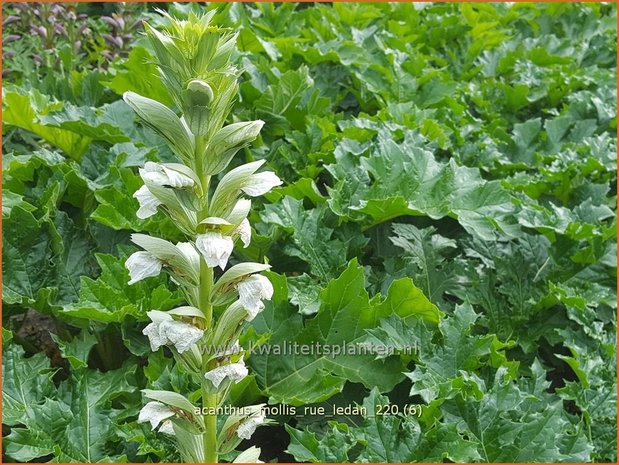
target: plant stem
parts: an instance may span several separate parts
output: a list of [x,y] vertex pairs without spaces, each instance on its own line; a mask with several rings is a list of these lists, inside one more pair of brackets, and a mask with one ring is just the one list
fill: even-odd
[[207,140],[203,137],[196,137],[196,153],[195,157],[196,161],[196,171],[198,174],[200,180],[203,196],[203,202],[201,210],[199,211],[197,220],[200,221],[208,216],[209,192],[210,176],[204,172],[203,159],[205,149],[208,144]]
[[[204,459],[205,463],[218,463],[217,442],[217,415],[213,414],[214,415],[207,414],[205,418],[205,424],[206,430],[203,436],[204,452]],[[211,409],[215,410],[217,407],[217,394],[208,395],[203,382],[203,406],[207,409]]]
[[[217,463],[218,459],[217,448],[217,415],[208,413],[217,408],[217,395],[208,393],[204,379],[202,382],[202,399],[205,415],[205,431],[203,435],[204,459],[205,463]],[[204,314],[206,319],[205,328],[208,330],[212,329],[213,317],[213,308],[209,298],[213,283],[213,270],[208,267],[204,259],[201,259],[200,266],[200,308]],[[203,356],[203,374],[209,369],[208,362],[208,353]]]
[[[206,385],[206,380],[202,380],[202,401],[205,412],[205,431],[203,435],[204,459],[204,463],[218,463],[217,442],[217,415],[208,412],[217,408],[217,394],[209,394]],[[200,308],[205,316],[205,330],[212,330],[213,322],[213,307],[210,299],[210,295],[213,284],[213,269],[208,266],[202,257],[200,263]],[[203,192],[203,208],[198,217],[199,221],[208,215],[208,193],[210,181],[210,176],[204,175],[201,169],[201,181]],[[209,370],[207,354],[203,355],[203,374]],[[198,158],[201,158],[201,151],[205,145],[203,140],[200,140],[198,146]]]

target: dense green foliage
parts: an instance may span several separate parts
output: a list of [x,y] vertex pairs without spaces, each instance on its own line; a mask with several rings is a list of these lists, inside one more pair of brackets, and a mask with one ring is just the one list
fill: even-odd
[[[501,462],[616,461],[616,8],[614,4],[265,4],[217,4],[216,23],[240,29],[236,61],[242,69],[240,95],[232,114],[240,120],[265,120],[260,141],[239,153],[234,163],[263,159],[285,184],[254,204],[252,244],[234,257],[236,262],[269,260],[275,295],[241,343],[263,344],[364,342],[417,348],[412,355],[402,352],[388,357],[306,355],[291,357],[255,353],[247,360],[254,374],[235,388],[242,404],[266,401],[297,406],[366,405],[370,416],[278,416],[251,439],[265,452],[262,460],[406,462]],[[135,249],[128,236],[136,230],[178,241],[182,234],[163,214],[139,221],[133,194],[142,184],[136,169],[147,161],[171,161],[171,152],[152,130],[138,125],[120,95],[129,89],[172,106],[140,36],[124,35],[123,50],[104,63],[96,57],[107,47],[99,36],[109,29],[98,17],[107,6],[83,5],[91,30],[79,53],[61,53],[62,65],[27,58],[40,39],[27,33],[3,47],[16,52],[3,87],[3,414],[5,457],[12,461],[176,461],[168,440],[136,422],[144,388],[200,393],[159,351],[152,354],[142,333],[150,309],[167,310],[183,302],[180,293],[164,275],[129,286],[124,260]],[[378,405],[400,406],[400,415],[373,415]],[[169,12],[181,17],[198,4],[171,5]],[[70,37],[59,35],[53,50],[71,50]],[[401,413],[406,405],[421,405],[421,416]]]

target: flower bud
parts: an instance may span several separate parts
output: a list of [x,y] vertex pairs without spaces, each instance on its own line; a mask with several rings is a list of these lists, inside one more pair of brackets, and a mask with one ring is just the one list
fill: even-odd
[[10,34],[3,38],[3,43],[6,44],[17,41],[18,40],[22,37],[21,36],[16,34]]
[[112,36],[109,34],[103,34],[102,37],[111,45],[120,48],[124,47],[123,46],[123,42],[121,38],[119,37]]
[[47,38],[47,30],[42,26],[35,26],[37,27],[33,27],[33,31],[37,33],[40,37],[45,38],[43,39]]
[[101,20],[114,28],[119,28],[119,25],[116,20],[111,17],[107,16],[101,16]]
[[213,90],[209,84],[201,80],[193,80],[188,83],[186,88],[182,93],[183,104],[184,108],[184,116],[193,134],[198,135],[204,135],[208,132],[208,128],[210,112],[210,106],[214,98]]
[[209,84],[201,80],[193,80],[188,83],[187,87],[187,91],[191,92],[192,102],[197,105],[205,106],[209,105],[212,101],[214,97],[213,91]]
[[65,27],[61,24],[56,24],[54,28],[54,29],[56,33],[65,37],[67,37],[67,33]]
[[8,26],[6,25],[12,24],[19,21],[20,19],[20,17],[15,15],[8,15],[4,20],[2,24],[4,25],[2,26]]

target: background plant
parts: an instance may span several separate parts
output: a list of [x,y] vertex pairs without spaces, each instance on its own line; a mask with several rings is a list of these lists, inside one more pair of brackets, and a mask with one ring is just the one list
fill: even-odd
[[[100,73],[107,69],[110,63],[119,56],[125,57],[137,38],[137,31],[142,24],[141,13],[144,4],[128,3],[109,4],[114,8],[108,14],[109,5],[98,6],[91,4],[42,2],[28,2],[16,3],[8,2],[3,4],[3,77],[41,91],[73,102],[94,93],[100,92],[98,84]],[[103,10],[99,20],[93,20],[89,13],[96,9]],[[92,105],[97,102],[86,101]]]
[[[234,163],[263,159],[286,183],[252,205],[253,240],[247,249],[237,249],[231,263],[269,259],[275,294],[244,340],[277,342],[313,338],[330,317],[354,318],[353,307],[377,317],[351,336],[375,340],[419,341],[416,359],[390,358],[374,380],[344,363],[337,368],[315,359],[298,360],[298,366],[316,367],[323,385],[306,384],[277,358],[254,354],[247,361],[254,373],[233,388],[240,406],[269,400],[298,404],[424,404],[422,418],[348,418],[274,417],[275,424],[258,430],[251,440],[263,449],[262,459],[322,461],[556,461],[616,461],[616,265],[615,261],[616,147],[616,8],[612,4],[248,5],[215,5],[214,24],[239,28],[239,53],[231,59],[244,69],[233,114],[241,120],[265,120],[260,143],[242,150]],[[173,154],[151,130],[136,125],[121,96],[127,90],[173,105],[152,64],[152,49],[143,42],[99,75],[84,73],[86,85],[70,97],[37,86],[37,78],[28,76],[4,84],[3,95],[3,310],[5,333],[5,374],[13,367],[38,374],[29,385],[25,375],[5,376],[3,422],[11,431],[4,441],[8,459],[179,461],[170,442],[136,421],[142,404],[139,388],[189,392],[190,381],[170,365],[168,352],[151,353],[141,332],[148,322],[146,310],[176,308],[184,297],[164,275],[129,286],[123,263],[136,249],[130,242],[130,233],[153,234],[177,243],[183,239],[170,220],[136,219],[137,201],[131,196],[143,184],[136,170],[147,162],[172,162]],[[389,313],[417,287],[444,315],[439,323]],[[90,435],[79,435],[82,416],[66,412],[90,412],[93,418],[113,418],[112,422],[91,422]],[[172,5],[169,12],[184,18],[196,5]],[[23,399],[6,379],[15,379],[27,388]],[[54,371],[44,353],[24,358],[44,346],[53,357]],[[510,398],[497,415],[490,401]],[[342,328],[334,327],[325,337],[336,341]],[[508,444],[494,433],[513,430]],[[54,418],[58,427],[50,430],[43,418]],[[88,392],[89,403],[71,393]],[[79,437],[66,438],[67,424]],[[420,308],[420,300],[401,310]]]

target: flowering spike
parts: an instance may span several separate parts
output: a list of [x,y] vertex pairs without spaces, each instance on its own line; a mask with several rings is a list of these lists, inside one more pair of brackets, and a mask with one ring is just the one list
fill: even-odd
[[[144,183],[134,194],[140,205],[136,215],[144,220],[161,211],[170,217],[187,239],[175,244],[166,240],[142,234],[132,234],[132,241],[145,250],[134,253],[126,262],[131,284],[166,270],[185,295],[186,304],[167,312],[156,310],[147,312],[151,322],[142,329],[153,351],[165,347],[173,353],[175,361],[195,379],[200,380],[203,408],[213,409],[226,399],[231,385],[249,375],[238,340],[245,322],[252,320],[265,306],[263,301],[272,299],[273,287],[268,278],[259,274],[270,266],[257,263],[242,263],[231,267],[214,283],[214,268],[226,269],[236,242],[244,247],[250,246],[252,229],[249,220],[251,201],[242,197],[263,195],[283,182],[271,171],[256,173],[266,161],[260,160],[240,165],[223,175],[211,195],[213,176],[223,172],[240,150],[257,139],[264,122],[260,120],[225,124],[238,90],[238,71],[230,63],[237,35],[234,31],[212,25],[213,11],[201,16],[190,14],[187,20],[176,19],[162,12],[167,24],[159,30],[145,23],[146,33],[163,83],[168,90],[180,114],[160,103],[132,92],[124,93],[124,99],[143,123],[158,132],[178,159],[178,163],[158,163],[149,161],[138,171]],[[231,414],[226,420],[231,435],[218,435],[217,417],[208,411],[201,416],[187,415],[189,401],[178,393],[157,391],[156,402],[150,402],[140,411],[139,422],[149,422],[162,433],[174,436],[182,457],[208,462],[217,462],[219,453],[228,453],[265,421],[260,406],[252,406],[252,415],[239,417]],[[231,349],[214,353],[209,349],[208,343]],[[259,461],[255,450],[249,450],[246,455],[253,462]],[[215,313],[212,307],[225,305],[224,309]],[[228,306],[238,292],[239,300]],[[183,415],[175,414],[177,407],[184,411]]]

